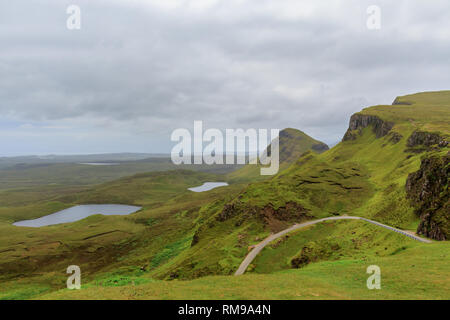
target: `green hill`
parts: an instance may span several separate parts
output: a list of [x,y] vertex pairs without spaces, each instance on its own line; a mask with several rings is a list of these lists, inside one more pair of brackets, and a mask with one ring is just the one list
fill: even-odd
[[[299,130],[291,128],[287,128],[279,132],[279,153],[280,171],[286,168],[300,157],[304,153],[308,151],[312,151],[316,153],[322,153],[330,148],[324,143],[314,139],[303,132]],[[271,177],[269,176],[261,176],[260,171],[261,165],[247,165],[228,174],[228,179],[232,182],[252,182],[264,180]],[[270,154],[271,145],[265,150]]]
[[[0,299],[31,298],[84,298],[271,299],[300,299],[417,298],[450,299],[448,271],[449,239],[449,179],[450,91],[421,93],[397,98],[393,104],[367,108],[352,116],[342,142],[333,148],[321,153],[315,145],[320,144],[299,131],[287,128],[280,136],[282,168],[277,175],[265,180],[249,183],[258,168],[249,166],[228,176],[185,171],[174,171],[136,175],[85,189],[50,193],[43,189],[41,194],[21,194],[18,190],[0,193],[4,206],[0,207],[0,280],[1,284]],[[92,202],[115,202],[141,205],[144,209],[130,216],[93,216],[75,223],[18,231],[10,222],[40,216],[71,205]],[[243,276],[231,277],[253,245],[257,244],[269,235],[302,221],[337,215],[348,215],[365,217],[437,240],[428,245],[362,221],[327,222],[293,232],[274,242],[263,249]],[[65,268],[75,262],[83,269],[83,289],[77,292],[62,290],[66,279]],[[368,290],[365,285],[367,265],[377,264],[382,268],[383,290]],[[202,193],[192,193],[186,189],[213,180],[232,182],[229,186]]]
[[[100,281],[87,284],[82,290],[71,291],[67,289],[37,297],[43,299],[186,299],[190,300],[211,299],[275,299],[298,300],[308,299],[312,300],[325,299],[391,299],[448,300],[450,296],[448,275],[450,271],[450,265],[441,260],[449,255],[448,244],[440,243],[430,246],[422,245],[385,257],[375,257],[315,263],[303,269],[297,270],[287,270],[271,274],[250,274],[237,277],[231,276],[210,276],[190,281],[171,281],[149,280],[139,282],[140,278],[113,276]],[[382,266],[381,290],[368,290],[366,286],[367,277],[366,268],[371,264]]]
[[[204,212],[207,221],[197,229],[191,248],[183,252],[168,265],[162,267],[155,275],[164,278],[191,278],[211,274],[233,274],[247,252],[247,247],[257,243],[271,232],[276,232],[286,228],[294,223],[309,219],[345,214],[366,217],[396,227],[413,231],[440,240],[449,238],[448,193],[448,141],[450,117],[450,97],[448,92],[437,92],[398,97],[394,105],[367,108],[351,117],[348,130],[342,142],[332,149],[321,154],[307,152],[276,176],[268,180],[251,184],[234,199],[223,206],[212,206]],[[410,179],[413,186],[406,188],[408,177],[419,174],[423,180],[437,181],[426,192],[435,199],[435,206],[422,209],[421,198],[416,196],[412,190],[424,191],[423,186],[431,185],[419,179]],[[430,159],[436,159],[434,168],[422,168]],[[432,178],[436,173],[441,176]]]

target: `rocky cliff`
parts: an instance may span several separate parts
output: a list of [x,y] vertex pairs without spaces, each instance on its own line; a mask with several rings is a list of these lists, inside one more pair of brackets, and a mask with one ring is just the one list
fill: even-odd
[[436,133],[433,133],[421,131],[416,131],[408,138],[407,145],[409,147],[422,146],[429,147],[433,147],[431,146],[436,145],[439,147],[445,147],[448,145],[448,141],[443,137]]
[[408,177],[406,184],[406,188],[407,196],[415,208],[415,212],[420,218],[420,222],[417,233],[436,240],[448,240],[450,237],[450,200],[448,186],[449,182],[450,164],[450,152],[443,156],[432,156],[422,159],[420,168],[417,172],[411,173]]
[[357,138],[358,134],[361,134],[361,130],[369,126],[373,126],[373,130],[377,138],[383,137],[383,136],[387,135],[394,125],[392,122],[385,121],[378,117],[377,116],[358,113],[352,116],[350,120],[349,127],[345,135],[344,136],[343,141],[354,140]]

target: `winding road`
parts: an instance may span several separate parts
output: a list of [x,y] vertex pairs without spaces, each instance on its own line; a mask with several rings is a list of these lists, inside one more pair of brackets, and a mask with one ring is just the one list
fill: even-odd
[[312,225],[325,221],[334,220],[362,220],[387,229],[401,234],[411,238],[418,241],[426,243],[431,243],[431,241],[427,239],[422,238],[399,229],[388,226],[372,220],[360,217],[350,216],[338,216],[336,217],[331,217],[314,220],[299,224],[296,224],[291,227],[280,232],[269,236],[264,240],[255,246],[245,258],[235,273],[236,276],[244,274],[244,273],[250,264],[264,247],[271,242],[276,239],[281,237],[290,232]]

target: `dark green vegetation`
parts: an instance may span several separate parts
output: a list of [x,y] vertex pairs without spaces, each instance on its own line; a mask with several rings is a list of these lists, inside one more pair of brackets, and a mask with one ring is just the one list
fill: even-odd
[[[243,298],[277,298],[281,299],[326,298],[420,298],[449,299],[448,241],[423,244],[387,230],[359,221],[328,222],[295,232],[267,246],[254,261],[247,274],[241,277],[231,277],[252,245],[257,244],[268,235],[305,220],[344,214],[365,217],[396,227],[420,233],[438,240],[448,240],[448,163],[450,124],[450,91],[411,95],[397,98],[392,106],[377,106],[366,109],[352,116],[348,130],[342,142],[330,150],[320,153],[313,151],[318,143],[289,128],[280,139],[283,164],[278,174],[258,182],[254,177],[259,168],[247,166],[227,176],[187,171],[157,172],[132,176],[99,185],[69,185],[64,188],[48,185],[32,189],[11,189],[0,192],[0,298]],[[144,206],[140,212],[126,217],[92,216],[79,222],[36,229],[12,227],[11,222],[40,216],[78,203],[124,203]],[[64,288],[66,278],[65,270],[69,264],[78,264],[82,268],[84,288],[78,292],[54,291]],[[372,264],[380,265],[383,277],[382,290],[367,291],[365,269]],[[185,190],[207,181],[232,181],[230,186],[196,194]],[[308,141],[307,146],[299,146],[301,141]]]

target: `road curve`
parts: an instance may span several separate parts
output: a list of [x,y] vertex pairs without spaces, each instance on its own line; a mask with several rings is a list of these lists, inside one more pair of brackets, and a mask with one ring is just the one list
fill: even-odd
[[279,238],[288,233],[302,228],[308,226],[316,224],[324,221],[333,220],[362,220],[387,229],[401,234],[411,238],[418,241],[426,243],[431,243],[431,241],[414,235],[399,229],[388,226],[372,220],[360,217],[350,216],[338,216],[334,217],[331,217],[314,220],[299,224],[296,224],[291,227],[280,232],[269,236],[264,240],[255,246],[252,250],[245,258],[235,273],[236,276],[241,275],[244,273],[250,264],[264,247],[275,239]]

